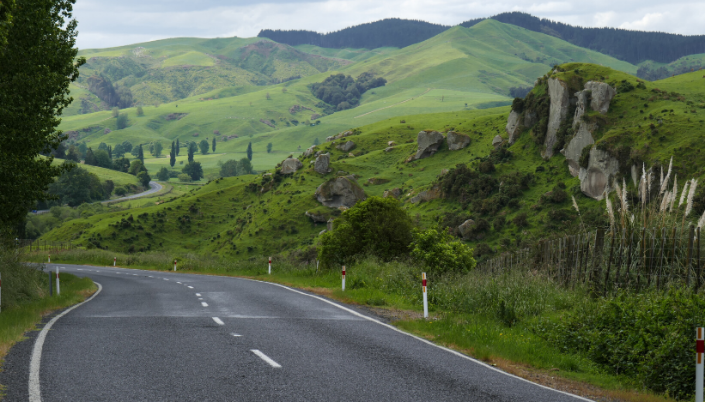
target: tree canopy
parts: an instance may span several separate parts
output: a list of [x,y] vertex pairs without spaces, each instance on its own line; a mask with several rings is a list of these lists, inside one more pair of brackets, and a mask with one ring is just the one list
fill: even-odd
[[332,110],[324,110],[328,113],[341,110],[349,109],[358,105],[360,98],[367,90],[386,85],[386,80],[380,77],[375,78],[373,74],[367,72],[361,74],[356,80],[349,76],[342,74],[335,74],[330,76],[320,83],[311,84],[309,87],[314,96],[329,105],[333,106]]

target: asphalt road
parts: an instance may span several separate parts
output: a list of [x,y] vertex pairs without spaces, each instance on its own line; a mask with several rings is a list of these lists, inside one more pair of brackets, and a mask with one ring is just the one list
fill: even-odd
[[[46,334],[40,359],[39,380],[42,401],[343,401],[576,401],[580,398],[546,388],[506,374],[478,362],[403,333],[366,316],[353,308],[282,286],[244,279],[99,267],[58,265],[64,271],[91,278],[103,286],[97,296],[58,319]],[[9,351],[0,382],[8,386],[6,401],[28,401],[29,359],[39,331],[34,331]]]
[[[139,193],[119,198],[103,201],[97,201],[103,203],[110,203],[132,199],[134,199],[150,195],[155,193],[161,190],[163,186],[157,182],[153,181],[149,182],[150,189],[146,191]],[[38,215],[47,213],[51,210],[38,210],[34,213]]]

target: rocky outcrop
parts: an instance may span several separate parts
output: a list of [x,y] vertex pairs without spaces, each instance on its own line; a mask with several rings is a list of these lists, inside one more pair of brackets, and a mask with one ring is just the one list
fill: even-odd
[[581,191],[586,195],[597,200],[601,200],[610,183],[619,171],[619,165],[618,161],[606,152],[593,147],[590,151],[588,168],[580,168],[579,176],[581,184]]
[[327,137],[326,140],[328,142],[334,141],[354,134],[353,133],[352,131],[346,131],[336,135]]
[[356,144],[352,141],[347,141],[346,143],[339,145],[336,148],[344,152],[349,152],[353,149],[355,148]]
[[306,211],[305,216],[309,217],[313,222],[318,223],[325,223],[328,221],[327,220],[326,216],[313,213]]
[[315,193],[316,199],[324,206],[337,208],[340,207],[352,207],[358,202],[366,199],[363,189],[357,183],[353,177],[349,176],[344,176],[331,179],[319,186]]
[[388,147],[392,147],[396,145],[397,144],[393,141],[388,141]]
[[318,155],[315,161],[314,167],[314,171],[320,174],[326,174],[333,170],[329,167],[330,161],[330,154],[328,153]]
[[302,155],[303,158],[306,158],[314,154],[316,146],[317,145],[312,145],[312,146],[305,150]]
[[592,133],[595,127],[593,124],[584,123],[579,125],[579,129],[575,135],[564,149],[564,154],[568,162],[569,171],[573,177],[578,176],[580,171],[579,161],[582,154],[582,150],[586,147],[595,143]]
[[385,147],[384,152],[390,152],[396,148],[392,146],[386,148]]
[[298,159],[294,158],[288,158],[282,162],[281,173],[284,174],[290,174],[294,173],[299,169],[303,167],[303,164]]
[[500,135],[496,135],[493,139],[492,144],[495,149],[497,149],[501,146],[504,141],[504,140]]
[[447,141],[449,150],[453,151],[462,149],[466,147],[470,144],[470,137],[466,135],[449,131],[447,134]]
[[590,107],[591,109],[599,112],[604,115],[608,112],[612,100],[616,94],[616,90],[611,86],[605,83],[601,82],[590,81],[585,84],[585,90],[590,91],[591,95]]
[[531,127],[538,122],[538,117],[536,112],[532,111],[528,111],[524,112],[524,121],[523,123],[524,127]]
[[411,198],[410,202],[412,203],[427,202],[436,199],[440,198],[442,194],[440,187],[441,186],[435,185],[427,190],[421,192],[415,196]]
[[442,134],[436,131],[420,131],[417,137],[418,148],[417,153],[410,160],[417,160],[429,157],[436,153],[443,142],[444,138]]
[[459,233],[460,233],[463,238],[467,238],[472,232],[473,228],[475,224],[475,220],[469,219],[464,222],[457,228]]
[[550,78],[548,82],[550,101],[550,108],[548,126],[545,142],[545,150],[542,156],[550,158],[554,154],[553,149],[557,141],[557,133],[561,124],[565,119],[569,108],[570,100],[567,84],[555,78]]
[[383,198],[387,198],[392,197],[398,200],[401,195],[401,189],[399,188],[395,188],[391,190],[385,190],[383,194]]
[[513,144],[517,139],[521,131],[522,126],[520,122],[521,120],[521,114],[516,112],[517,111],[512,110],[508,118],[507,124],[505,129],[509,137],[509,145]]

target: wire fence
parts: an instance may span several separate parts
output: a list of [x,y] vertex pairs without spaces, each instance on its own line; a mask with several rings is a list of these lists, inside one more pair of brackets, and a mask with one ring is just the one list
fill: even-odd
[[700,229],[691,226],[614,230],[599,228],[593,231],[541,241],[527,248],[503,254],[479,264],[477,268],[485,272],[498,273],[509,270],[524,269],[541,271],[568,287],[587,283],[597,294],[606,294],[619,289],[641,289],[653,287],[660,289],[671,286],[685,286],[699,289],[703,283],[703,269],[705,253],[701,252]]
[[21,239],[15,239],[16,247],[22,251],[27,253],[44,251],[49,252],[58,252],[72,250],[78,247],[68,241],[49,241],[43,240]]

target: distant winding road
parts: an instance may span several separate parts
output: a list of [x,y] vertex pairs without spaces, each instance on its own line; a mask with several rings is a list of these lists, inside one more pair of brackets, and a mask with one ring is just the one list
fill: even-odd
[[[161,190],[163,187],[162,185],[154,181],[149,182],[150,189],[146,191],[128,196],[123,197],[115,199],[102,201],[97,201],[103,203],[110,203],[139,198],[147,196],[155,193]],[[39,210],[34,213],[38,215],[40,214],[44,214],[49,212],[49,210]]]
[[8,353],[0,380],[7,388],[6,400],[11,401],[330,401],[475,401],[568,402],[586,399],[539,385],[508,374],[464,355],[402,332],[352,307],[285,286],[246,279],[104,267],[59,264],[48,267],[81,276],[87,276],[102,285],[101,291],[92,299],[52,321],[50,330],[27,332],[28,339],[15,345]]

